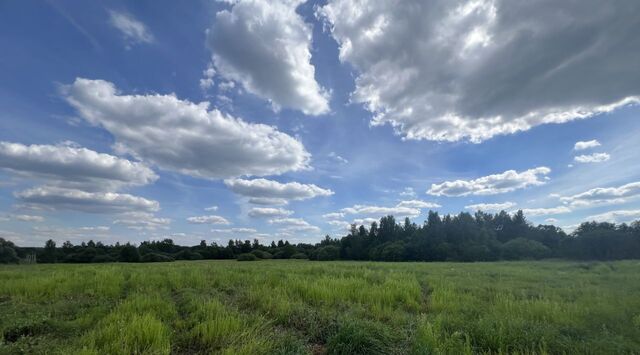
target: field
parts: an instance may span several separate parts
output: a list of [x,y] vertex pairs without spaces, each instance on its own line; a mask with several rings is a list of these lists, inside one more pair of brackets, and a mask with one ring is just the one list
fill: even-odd
[[585,263],[567,262],[425,263],[323,262],[272,260],[256,262],[214,261],[149,264],[51,265],[0,266],[0,353],[103,354],[189,354],[193,353],[256,354],[268,353],[289,354],[399,354],[544,353],[609,354],[640,353],[640,262]]

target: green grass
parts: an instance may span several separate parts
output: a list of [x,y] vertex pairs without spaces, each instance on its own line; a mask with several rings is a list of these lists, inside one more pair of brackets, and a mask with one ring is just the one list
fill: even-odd
[[153,264],[35,265],[0,266],[0,354],[388,354],[640,354],[640,262],[585,263],[553,261],[537,262],[455,263],[312,262],[300,260],[271,260],[252,263],[229,261],[206,261]]

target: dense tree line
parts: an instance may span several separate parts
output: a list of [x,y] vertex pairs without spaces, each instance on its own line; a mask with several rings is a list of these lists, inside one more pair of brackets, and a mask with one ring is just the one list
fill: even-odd
[[229,240],[228,245],[208,244],[204,241],[195,246],[178,246],[170,239],[143,242],[138,246],[127,244],[106,245],[100,242],[89,241],[76,246],[67,241],[58,247],[53,240],[48,240],[42,248],[20,248],[0,237],[0,263],[17,263],[35,254],[38,262],[45,263],[154,262],[163,262],[179,260],[222,259],[254,260],[265,259],[360,260],[397,261],[469,261],[524,260],[548,258],[557,258],[591,260],[610,260],[640,258],[640,220],[628,225],[607,223],[585,222],[569,235],[553,225],[533,225],[527,221],[521,210],[511,215],[503,211],[496,214],[479,212],[440,216],[437,212],[430,211],[427,220],[420,226],[407,219],[398,224],[393,216],[386,216],[368,227],[352,225],[348,235],[333,239],[327,236],[318,244],[291,244],[287,241],[273,242],[269,245],[262,245],[256,240]]

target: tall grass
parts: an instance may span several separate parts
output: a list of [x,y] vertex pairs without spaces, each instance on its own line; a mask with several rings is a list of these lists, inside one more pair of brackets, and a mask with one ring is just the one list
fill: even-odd
[[229,261],[180,262],[164,264],[41,265],[0,266],[0,354],[27,353],[146,354],[193,353],[250,354],[356,353],[369,354],[476,354],[631,354],[640,352],[640,265],[637,261],[606,263],[551,262],[437,263],[310,262],[270,260],[258,264]]

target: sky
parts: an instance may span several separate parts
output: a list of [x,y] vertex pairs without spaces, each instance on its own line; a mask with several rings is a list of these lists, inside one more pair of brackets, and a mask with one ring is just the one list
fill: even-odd
[[169,238],[182,245],[194,245],[203,240],[225,244],[228,239],[286,240],[307,243],[344,235],[351,223],[366,224],[388,214],[422,223],[430,209],[441,213],[523,211],[532,224],[555,224],[569,233],[585,220],[622,223],[640,219],[640,36],[640,3],[634,0],[609,2],[597,1],[406,0],[348,1],[250,0],[228,1],[47,1],[0,1],[0,236],[22,246],[41,246],[48,238],[57,241],[137,242]]

